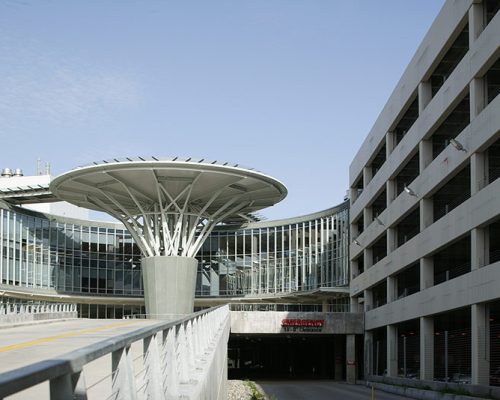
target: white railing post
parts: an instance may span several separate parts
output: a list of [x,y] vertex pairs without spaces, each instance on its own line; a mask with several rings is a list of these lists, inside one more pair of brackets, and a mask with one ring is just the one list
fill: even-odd
[[144,339],[143,344],[144,350],[145,380],[146,384],[145,393],[147,394],[147,398],[160,400],[165,398],[162,378],[161,373],[161,365],[158,347],[157,334],[154,334]]
[[198,320],[198,328],[200,332],[204,332],[205,333],[201,335],[200,334],[198,339],[199,341],[199,349],[200,355],[203,355],[206,345],[206,338],[205,331],[206,333],[205,320],[205,316],[201,315]]
[[199,323],[200,317],[198,316],[192,321],[193,351],[194,360],[195,364],[198,363],[201,357],[200,344],[200,338],[203,334],[203,332],[199,330],[200,326]]
[[177,397],[178,389],[178,377],[177,372],[178,368],[177,355],[177,347],[176,326],[163,331],[164,351],[165,356],[164,369],[164,384],[166,396],[167,399],[173,399]]
[[186,336],[185,331],[184,324],[180,324],[178,328],[177,335],[177,346],[176,350],[179,381],[181,383],[185,383],[189,382],[188,363],[186,356]]
[[186,356],[188,371],[188,375],[191,375],[191,370],[192,372],[195,368],[195,364],[194,343],[194,336],[193,331],[192,322],[191,320],[186,322]]
[[116,400],[137,400],[137,394],[135,382],[135,378],[133,368],[133,364],[130,346],[117,350],[112,353],[112,391]]

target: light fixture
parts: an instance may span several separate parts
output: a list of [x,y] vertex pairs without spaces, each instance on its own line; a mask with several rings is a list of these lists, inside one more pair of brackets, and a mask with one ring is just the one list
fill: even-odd
[[404,191],[410,195],[413,196],[417,197],[417,195],[412,189],[405,185],[404,187]]
[[378,217],[379,216],[375,216],[374,219],[376,222],[382,226],[386,226],[385,225]]
[[451,140],[450,138],[450,144],[455,148],[460,151],[462,151],[467,152],[467,151],[461,143],[457,140],[452,138]]
[[359,246],[361,246],[360,242],[356,239],[355,240],[354,238],[353,243]]

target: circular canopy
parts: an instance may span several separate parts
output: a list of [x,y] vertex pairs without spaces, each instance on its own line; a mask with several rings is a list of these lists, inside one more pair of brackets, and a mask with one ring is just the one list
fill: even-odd
[[[281,182],[257,171],[230,165],[191,160],[173,159],[137,159],[113,160],[77,168],[55,178],[50,185],[51,192],[61,199],[82,207],[115,214],[133,216],[147,213],[158,207],[166,207],[165,211],[171,210],[173,205],[181,212],[192,210],[201,210],[203,215],[212,215],[229,203],[242,205],[237,214],[253,212],[275,204],[286,197],[287,189]],[[227,214],[225,220],[232,216]]]

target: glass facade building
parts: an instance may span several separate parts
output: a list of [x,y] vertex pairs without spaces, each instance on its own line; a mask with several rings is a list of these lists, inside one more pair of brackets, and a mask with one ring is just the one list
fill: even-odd
[[[249,223],[240,227],[222,226],[213,231],[197,255],[199,261],[196,291],[196,298],[256,296],[260,295],[311,291],[319,288],[348,286],[348,232],[349,226],[348,203],[344,202],[339,206],[311,215],[279,221]],[[143,295],[141,271],[141,254],[129,232],[121,224],[79,220],[39,213],[0,202],[0,275],[2,279],[2,287],[19,290],[46,291],[79,296],[95,296],[100,304],[106,304],[108,299],[115,297],[140,299]]]

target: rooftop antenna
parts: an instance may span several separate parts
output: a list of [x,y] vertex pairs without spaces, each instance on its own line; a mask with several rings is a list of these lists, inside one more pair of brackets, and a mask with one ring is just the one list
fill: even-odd
[[39,157],[37,160],[37,171],[36,175],[41,175],[41,160]]

